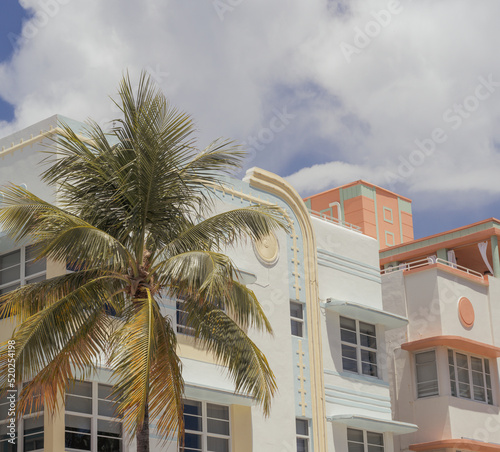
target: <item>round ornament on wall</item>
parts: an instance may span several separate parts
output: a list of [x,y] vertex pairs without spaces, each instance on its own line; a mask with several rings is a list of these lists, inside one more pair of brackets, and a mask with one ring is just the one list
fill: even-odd
[[259,261],[265,265],[274,265],[278,261],[279,257],[279,243],[274,233],[271,233],[256,242],[254,242],[253,247],[255,254]]
[[475,315],[473,306],[469,299],[465,297],[460,297],[458,304],[458,311],[460,320],[462,324],[465,328],[470,328],[474,325]]

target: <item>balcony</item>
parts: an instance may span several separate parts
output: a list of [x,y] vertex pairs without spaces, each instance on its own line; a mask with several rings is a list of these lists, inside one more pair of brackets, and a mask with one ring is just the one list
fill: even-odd
[[380,275],[384,275],[396,272],[413,272],[433,268],[438,268],[447,272],[474,280],[478,282],[487,284],[488,280],[486,276],[475,270],[438,258],[429,257],[429,258],[422,259],[411,262],[405,262],[382,270]]

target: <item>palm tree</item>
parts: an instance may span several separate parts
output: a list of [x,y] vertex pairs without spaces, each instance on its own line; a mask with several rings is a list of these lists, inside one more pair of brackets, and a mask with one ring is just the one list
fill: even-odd
[[[252,396],[267,415],[276,386],[275,378],[264,355],[245,333],[250,327],[272,333],[271,327],[254,293],[239,282],[237,268],[222,251],[245,238],[257,241],[274,229],[286,228],[283,212],[278,208],[253,205],[213,215],[215,192],[213,187],[221,184],[222,177],[240,167],[244,154],[232,142],[217,140],[201,152],[196,150],[192,118],[170,106],[162,93],[143,73],[135,96],[127,74],[119,85],[119,106],[124,117],[116,121],[108,135],[94,122],[89,122],[83,139],[65,124],[49,155],[49,165],[41,179],[55,190],[58,202],[53,206],[22,187],[13,185],[3,188],[3,206],[0,210],[0,225],[16,241],[28,241],[36,246],[38,257],[67,263],[75,272],[23,286],[1,297],[0,316],[12,316],[18,324],[13,336],[16,342],[17,381],[30,381],[20,393],[19,411],[34,409],[33,404],[42,403],[49,412],[56,410],[68,383],[76,378],[89,378],[104,359],[113,372],[115,394],[119,394],[118,413],[130,434],[136,436],[138,451],[149,451],[149,419],[155,419],[159,433],[164,437],[175,434],[183,441],[183,391],[182,366],[176,350],[176,336],[169,318],[163,314],[158,301],[163,296],[183,299],[188,325],[193,329],[196,343],[210,351],[235,382],[236,390]],[[0,387],[6,387],[7,352],[0,364]]]

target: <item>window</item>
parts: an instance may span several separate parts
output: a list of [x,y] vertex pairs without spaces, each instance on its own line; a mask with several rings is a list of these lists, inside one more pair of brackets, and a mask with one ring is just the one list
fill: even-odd
[[356,373],[377,377],[378,375],[376,349],[377,351],[376,329],[374,325],[340,316],[342,358],[342,362],[343,370]]
[[[15,445],[8,442],[11,437],[7,434],[11,432],[9,427],[10,419],[9,413],[10,405],[10,401],[8,397],[14,394],[17,400],[18,394],[12,392],[4,395],[0,400],[0,452],[14,452],[43,451],[44,445],[44,421],[43,408],[23,416],[21,420],[16,420],[15,424],[17,428],[15,441]],[[22,438],[18,438],[19,431],[23,432]]]
[[387,207],[383,207],[383,215],[384,221],[389,223],[393,224],[393,214],[392,209]]
[[65,446],[68,451],[119,452],[123,450],[122,422],[116,420],[114,411],[116,400],[111,397],[112,386],[100,384],[93,382],[77,382],[69,385],[66,391],[65,420]]
[[448,350],[448,357],[450,378],[451,392],[452,396],[493,404],[490,368],[488,359],[466,355],[452,350]]
[[177,332],[183,334],[191,336],[195,336],[195,329],[187,325],[188,312],[184,310],[185,301],[178,299],[176,303],[176,312],[177,328]]
[[297,452],[309,452],[309,421],[305,419],[296,419]]
[[221,405],[199,401],[189,400],[184,400],[184,422],[185,426],[184,449],[179,446],[179,450],[186,452],[230,452],[230,431],[229,408],[228,406]]
[[37,251],[34,246],[28,246],[5,254],[0,255],[0,295],[2,295],[16,289],[22,285],[41,281],[45,279],[46,271],[46,259],[41,259],[35,262],[35,258]]
[[394,246],[395,244],[395,234],[389,231],[385,231],[385,242],[387,246]]
[[383,434],[348,428],[347,430],[348,448],[348,452],[384,452],[384,447]]
[[290,301],[291,330],[293,336],[304,337],[304,325],[303,306],[301,303]]
[[417,396],[420,398],[438,395],[438,386],[437,371],[435,350],[419,353],[415,355],[417,381]]

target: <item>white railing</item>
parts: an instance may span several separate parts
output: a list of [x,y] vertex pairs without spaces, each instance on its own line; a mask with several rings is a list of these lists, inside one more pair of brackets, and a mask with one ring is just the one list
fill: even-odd
[[327,213],[318,212],[313,210],[309,210],[310,215],[314,217],[319,218],[330,223],[336,224],[352,230],[356,232],[362,233],[361,228],[361,227],[339,219],[334,217]]
[[383,275],[394,272],[403,271],[407,271],[426,266],[438,263],[445,265],[481,279],[484,279],[484,277],[481,273],[476,271],[449,261],[440,258],[431,257],[412,262],[399,264],[398,266],[390,267],[382,270],[380,275]]

